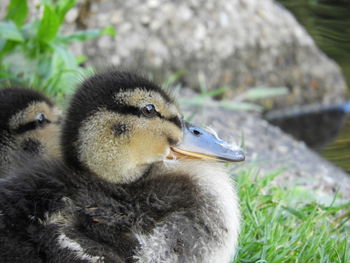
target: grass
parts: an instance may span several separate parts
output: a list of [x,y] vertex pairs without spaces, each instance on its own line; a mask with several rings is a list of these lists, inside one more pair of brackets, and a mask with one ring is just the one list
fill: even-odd
[[280,173],[273,173],[266,176],[257,176],[257,172],[250,170],[240,171],[237,179],[237,186],[241,202],[242,220],[242,228],[239,243],[239,248],[234,262],[251,263],[277,263],[300,262],[311,263],[342,262],[346,263],[350,262],[350,246],[349,242],[350,232],[350,202],[335,198],[326,204],[317,201],[317,197],[309,190],[299,187],[293,187],[286,189],[272,185],[271,181]]

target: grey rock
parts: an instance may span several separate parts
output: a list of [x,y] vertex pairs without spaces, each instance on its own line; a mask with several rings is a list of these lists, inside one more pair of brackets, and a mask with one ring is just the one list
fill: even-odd
[[79,12],[78,8],[75,7],[73,8],[67,12],[65,19],[65,22],[68,23],[74,23],[78,17],[79,13]]
[[187,72],[181,80],[186,86],[198,88],[199,83],[205,83],[208,88],[212,89],[226,85],[232,86],[232,91],[225,96],[232,96],[254,86],[286,87],[291,91],[289,95],[262,101],[263,105],[269,108],[284,108],[294,104],[301,105],[316,102],[326,105],[343,101],[346,86],[338,66],[321,52],[310,37],[289,12],[272,0],[218,0],[214,1],[194,0],[130,0],[126,1],[118,0],[84,0],[92,2],[91,8],[93,13],[87,21],[90,28],[99,28],[110,25],[116,26],[117,38],[102,43],[98,40],[85,43],[83,52],[87,53],[94,66],[110,64],[152,72],[157,79],[165,79],[174,72],[183,71]]

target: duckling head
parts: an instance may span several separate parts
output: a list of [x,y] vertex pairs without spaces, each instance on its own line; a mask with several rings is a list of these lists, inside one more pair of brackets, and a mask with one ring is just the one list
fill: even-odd
[[34,90],[25,88],[4,88],[0,90],[0,147],[0,151],[2,162],[10,161],[11,156],[19,153],[42,154],[53,156],[60,156],[59,145],[59,122],[61,117],[61,113],[51,101],[44,95]]
[[[189,156],[193,158],[214,158],[212,152],[202,152],[196,148],[192,152],[191,143],[197,147],[201,143],[191,139],[191,137],[198,138],[198,132],[202,132],[201,137],[205,137],[206,132],[184,122],[178,106],[172,97],[157,85],[142,77],[126,72],[116,72],[112,71],[95,75],[83,82],[73,97],[65,117],[62,135],[62,148],[65,161],[74,168],[91,171],[97,175],[111,182],[120,183],[129,183],[138,179],[149,169],[152,164],[162,161],[174,155]],[[221,158],[229,160],[228,155]],[[231,159],[239,160],[237,156]],[[206,145],[211,145],[207,141]]]

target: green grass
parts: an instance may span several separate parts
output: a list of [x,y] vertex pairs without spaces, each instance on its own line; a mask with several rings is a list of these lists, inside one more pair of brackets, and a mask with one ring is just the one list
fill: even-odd
[[271,181],[280,173],[275,173],[262,177],[252,170],[241,171],[236,179],[240,198],[242,215],[242,228],[239,243],[239,248],[234,262],[246,263],[251,262],[261,263],[294,262],[333,262],[350,262],[350,246],[349,242],[350,232],[350,202],[334,198],[327,202],[322,204],[311,191],[300,187],[293,187],[286,189],[272,185]]

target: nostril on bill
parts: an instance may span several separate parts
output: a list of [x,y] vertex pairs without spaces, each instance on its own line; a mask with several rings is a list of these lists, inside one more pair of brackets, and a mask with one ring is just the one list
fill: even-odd
[[195,136],[200,136],[202,134],[199,130],[195,129],[193,129],[192,132]]

